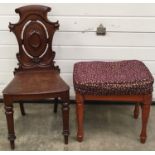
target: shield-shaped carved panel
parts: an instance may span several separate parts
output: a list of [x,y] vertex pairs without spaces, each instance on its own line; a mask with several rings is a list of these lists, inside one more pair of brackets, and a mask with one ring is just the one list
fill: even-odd
[[48,40],[47,36],[46,31],[42,24],[36,21],[32,21],[30,22],[29,22],[23,31],[23,39],[24,37],[23,44],[25,49],[28,54],[29,55],[33,57],[39,57],[45,52],[47,44],[47,38]]

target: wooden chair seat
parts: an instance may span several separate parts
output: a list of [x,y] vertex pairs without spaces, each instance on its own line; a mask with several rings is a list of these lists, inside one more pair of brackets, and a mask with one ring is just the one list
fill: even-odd
[[52,71],[32,71],[30,72],[20,72],[16,74],[15,75],[13,79],[7,86],[3,91],[3,94],[16,95],[20,94],[21,95],[27,95],[44,94],[59,93],[64,92],[69,90],[69,86],[64,82],[59,73],[55,73]]
[[73,78],[74,86],[76,94],[76,99],[77,125],[78,129],[77,134],[77,139],[79,142],[83,141],[84,133],[83,127],[84,121],[84,101],[86,100],[103,101],[101,100],[110,101],[126,101],[135,102],[136,104],[134,112],[134,119],[138,118],[139,112],[139,104],[141,104],[142,110],[142,128],[140,136],[140,142],[145,143],[147,135],[146,133],[148,120],[152,98],[153,85],[154,79],[147,67],[141,62],[136,60],[128,60],[130,61],[108,62],[79,62],[75,64],[74,69]]

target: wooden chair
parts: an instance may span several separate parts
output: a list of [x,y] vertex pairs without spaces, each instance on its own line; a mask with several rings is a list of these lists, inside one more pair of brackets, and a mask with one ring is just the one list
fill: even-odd
[[128,60],[130,61],[108,62],[80,62],[75,64],[73,76],[74,86],[76,93],[76,98],[77,124],[78,128],[77,135],[77,139],[80,143],[83,139],[84,135],[83,126],[84,118],[84,100],[92,100],[99,101],[103,100],[110,101],[128,101],[135,102],[136,104],[134,112],[134,119],[138,118],[139,112],[139,104],[141,104],[142,110],[142,128],[140,138],[141,143],[145,143],[146,139],[146,132],[148,119],[150,110],[150,106],[152,101],[153,81],[153,77],[147,68],[142,62],[135,60]]
[[17,58],[19,62],[19,67],[15,69],[14,74],[14,78],[3,91],[4,100],[5,106],[5,111],[7,120],[8,132],[8,138],[10,142],[11,148],[14,149],[15,145],[14,143],[16,136],[15,137],[13,114],[13,102],[17,101],[20,102],[21,113],[25,116],[25,112],[24,108],[23,103],[26,99],[26,101],[31,100],[31,101],[43,99],[50,99],[55,98],[54,112],[58,111],[57,110],[58,97],[60,97],[63,102],[62,104],[63,122],[63,132],[65,144],[69,143],[68,142],[69,128],[69,86],[64,82],[60,76],[60,71],[59,67],[54,65],[54,61],[55,53],[52,49],[52,41],[54,33],[59,27],[58,22],[50,22],[47,18],[47,13],[52,9],[45,6],[33,5],[29,5],[31,6],[26,6],[18,8],[14,11],[20,15],[20,20],[15,24],[9,24],[10,31],[14,32],[16,36],[19,46],[19,53],[17,53]]

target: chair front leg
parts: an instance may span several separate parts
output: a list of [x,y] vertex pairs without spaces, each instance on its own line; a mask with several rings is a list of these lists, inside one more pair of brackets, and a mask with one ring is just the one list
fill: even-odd
[[84,116],[84,100],[82,95],[76,93],[76,108],[77,122],[77,130],[78,128],[77,135],[77,140],[80,142],[84,141],[83,140],[84,134],[84,130],[83,132],[84,128],[83,130]]
[[62,98],[63,103],[62,101],[62,109],[63,123],[63,130],[64,140],[65,144],[68,144],[69,128],[69,94],[67,91],[66,96],[65,94]]
[[142,107],[142,128],[140,136],[140,139],[141,143],[145,143],[147,136],[147,126],[150,110],[150,108],[152,100],[152,95],[146,95],[144,98],[144,102],[141,107]]
[[13,107],[13,102],[9,99],[11,98],[5,97],[4,96],[5,111],[7,122],[8,134],[8,138],[10,142],[11,149],[14,149],[15,147],[15,142],[14,142],[16,138],[14,128],[14,123],[13,112],[14,114]]

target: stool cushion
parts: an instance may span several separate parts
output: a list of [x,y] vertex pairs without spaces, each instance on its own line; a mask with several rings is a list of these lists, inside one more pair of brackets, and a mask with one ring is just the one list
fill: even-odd
[[151,94],[153,90],[153,84],[154,80],[150,72],[143,62],[136,60],[127,60],[129,61],[108,62],[92,61],[94,62],[79,62],[74,65],[73,81],[74,85],[75,91],[85,95],[99,95],[97,96],[104,95],[144,95]]

